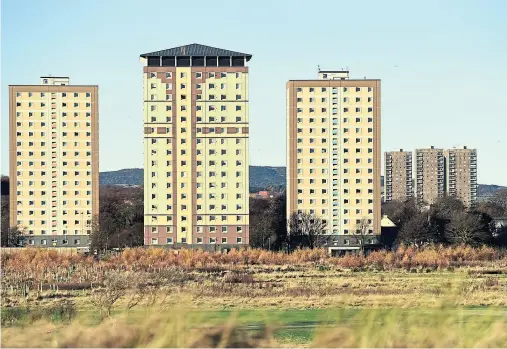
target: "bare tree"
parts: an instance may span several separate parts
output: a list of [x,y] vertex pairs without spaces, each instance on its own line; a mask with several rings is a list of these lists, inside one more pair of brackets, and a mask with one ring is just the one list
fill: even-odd
[[252,247],[259,248],[269,248],[270,237],[272,233],[272,218],[269,213],[270,204],[269,200],[265,199],[260,199],[250,198],[250,243]]
[[110,317],[112,308],[116,302],[124,296],[131,285],[130,278],[123,272],[111,271],[104,276],[103,285],[92,290],[90,301],[99,310],[101,318]]
[[293,212],[289,218],[289,240],[291,246],[301,247],[318,248],[323,246],[326,240],[325,233],[326,223],[319,217],[313,214],[306,213],[306,212],[301,213]]
[[438,241],[438,234],[437,230],[435,226],[431,221],[431,217],[426,213],[419,213],[412,218],[403,225],[399,232],[397,239],[399,243],[403,243],[418,246],[435,243],[439,242]]
[[363,217],[356,226],[355,233],[360,236],[360,246],[361,254],[364,255],[365,249],[366,239],[367,235],[372,235],[370,234],[371,226],[371,222],[368,218],[364,217]]
[[24,247],[26,243],[27,230],[26,227],[15,227],[13,228],[7,228],[7,231],[5,232],[2,231],[1,238],[1,247]]
[[92,230],[90,238],[91,244],[90,248],[92,252],[95,251],[98,253],[107,250],[108,244],[107,246],[108,238],[105,229],[99,224],[99,220],[96,216],[92,218]]
[[445,235],[447,239],[450,243],[457,244],[478,245],[489,242],[492,238],[492,234],[487,223],[483,219],[482,215],[475,213],[459,212],[451,218],[449,225],[447,223]]
[[504,212],[503,214],[507,215],[507,189],[504,189],[497,191],[493,197],[490,201],[498,206],[503,208]]
[[419,213],[420,210],[415,199],[409,199],[405,201],[399,201],[395,200],[382,204],[382,214],[387,215],[392,222],[395,223],[399,230],[408,220],[409,220]]
[[8,181],[8,177],[2,176],[2,185],[1,208],[1,224],[0,228],[1,232],[1,247],[19,247],[25,245],[26,228],[20,227],[10,227],[10,209],[9,196],[7,195],[3,195],[6,190],[7,194],[8,194],[8,187],[9,183]]

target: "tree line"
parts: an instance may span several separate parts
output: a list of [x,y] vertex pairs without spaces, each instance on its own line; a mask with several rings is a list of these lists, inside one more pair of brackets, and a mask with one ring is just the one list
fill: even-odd
[[[396,244],[405,244],[419,246],[429,244],[460,245],[458,244],[477,245],[507,246],[507,228],[494,226],[493,217],[507,216],[507,190],[500,190],[489,200],[479,203],[471,208],[466,208],[461,201],[450,197],[445,197],[438,200],[428,208],[418,206],[414,199],[403,202],[393,201],[382,205],[382,214],[386,214],[397,226]],[[273,198],[250,198],[250,243],[252,247],[270,250],[293,250],[299,248],[321,248],[326,242],[325,232],[326,222],[320,217],[305,213],[299,214],[295,213],[287,217],[285,191],[275,192]],[[144,221],[143,187],[100,186],[100,197],[99,221],[94,220],[91,239],[91,248],[99,250],[140,246],[144,244]],[[8,177],[2,177],[1,220],[1,246],[22,246],[24,243],[22,231],[9,231],[9,210]],[[362,238],[368,235],[368,224],[363,218],[355,231],[356,237]]]
[[419,206],[413,198],[404,202],[394,201],[383,204],[382,213],[387,215],[397,226],[398,233],[396,242],[405,244],[418,246],[432,244],[458,245],[463,244],[474,246],[483,245],[502,246],[507,247],[507,227],[499,227],[495,225],[494,217],[507,217],[507,190],[501,190],[488,200],[479,203],[470,208],[465,207],[461,201],[452,197],[445,197],[437,199],[431,206]]
[[[391,248],[401,244],[419,246],[434,244],[453,245],[465,245],[476,246],[483,245],[507,247],[507,226],[496,226],[494,218],[507,217],[507,190],[500,190],[492,197],[469,208],[465,207],[461,200],[451,197],[442,197],[430,206],[421,206],[413,199],[404,202],[394,201],[382,205],[382,214],[388,216],[396,226],[396,235],[394,239],[394,244],[384,244],[384,247]],[[263,199],[251,198],[250,203],[250,243],[252,247],[274,250],[302,248],[316,248],[324,246],[327,241],[324,231],[326,227],[325,221],[319,217],[305,213],[301,214],[293,213],[287,220],[285,195],[283,193],[272,199]],[[357,225],[353,235],[362,240],[361,245],[363,249],[370,233],[368,221],[364,217]]]

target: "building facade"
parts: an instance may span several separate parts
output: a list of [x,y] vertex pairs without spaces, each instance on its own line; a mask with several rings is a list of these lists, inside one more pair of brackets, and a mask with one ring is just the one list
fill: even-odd
[[319,71],[318,79],[310,80],[291,80],[286,84],[287,105],[287,217],[296,212],[306,212],[320,217],[326,222],[326,232],[330,237],[329,244],[341,246],[368,243],[360,241],[354,236],[360,223],[368,220],[368,234],[380,234],[381,206],[380,177],[380,105],[381,87],[380,80],[357,80],[349,79],[349,71]]
[[249,165],[248,70],[247,64],[252,55],[196,44],[192,44],[141,55],[141,61],[145,64],[143,77],[144,121],[144,145],[145,165],[144,186],[145,204],[144,245],[161,245],[171,247],[198,247],[208,249],[243,246],[249,244]]
[[385,152],[385,157],[384,162],[385,168],[384,172],[385,176],[384,180],[385,202],[389,202],[393,200],[404,201],[413,197],[413,187],[412,164],[412,151],[404,151],[401,149],[398,151]]
[[446,191],[447,195],[458,198],[468,207],[469,207],[475,204],[477,200],[477,149],[468,149],[466,146],[460,149],[449,149],[444,151],[445,167],[445,173]]
[[445,193],[444,161],[443,149],[437,149],[432,146],[430,148],[422,149],[416,149],[416,196],[419,203],[432,204],[439,198],[443,197]]
[[9,85],[10,151],[10,229],[21,229],[26,235],[26,244],[45,247],[87,247],[92,227],[92,219],[99,214],[99,145],[98,122],[98,86],[70,85],[68,77],[42,77],[40,85]]

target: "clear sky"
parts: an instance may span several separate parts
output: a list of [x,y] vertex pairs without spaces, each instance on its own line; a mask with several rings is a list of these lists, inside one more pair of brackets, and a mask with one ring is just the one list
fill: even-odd
[[467,145],[478,149],[478,183],[507,185],[507,0],[345,1],[291,1],[109,0],[3,0],[1,18],[2,127],[1,134],[1,173],[8,174],[8,84],[38,84],[42,75],[69,76],[74,84],[99,84],[100,114],[100,171],[143,166],[142,127],[142,66],[138,59],[140,54],[192,43],[198,43],[253,54],[250,65],[250,97],[251,165],[285,166],[285,85],[288,79],[308,79],[316,77],[318,65],[325,70],[349,68],[352,78],[382,78],[382,151],[400,148],[411,150],[432,145],[442,148]]

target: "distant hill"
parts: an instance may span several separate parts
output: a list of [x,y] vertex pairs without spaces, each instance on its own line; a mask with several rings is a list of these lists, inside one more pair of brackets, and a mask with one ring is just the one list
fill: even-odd
[[[250,166],[250,188],[262,190],[268,187],[286,187],[286,167],[278,167],[256,166]],[[250,190],[253,191],[258,191],[256,190]]]
[[[270,187],[285,187],[286,183],[286,169],[282,166],[278,167],[262,166],[250,166],[250,191],[255,192]],[[143,185],[143,169],[137,168],[132,169],[124,169],[116,171],[108,171],[100,173],[100,185]],[[496,191],[507,188],[502,186],[494,185],[478,184],[478,197],[481,198],[487,197],[493,195]],[[381,180],[382,187],[384,179],[382,175]]]
[[500,190],[507,189],[507,187],[495,185],[479,184],[478,185],[477,196],[480,197],[489,197],[495,194],[496,192]]
[[[250,166],[250,187],[251,191],[257,191],[265,189],[269,186],[274,187],[285,187],[286,179],[285,167],[252,166]],[[137,168],[132,169],[125,169],[114,171],[106,171],[100,173],[100,185],[143,185],[143,169]]]
[[143,185],[143,175],[144,171],[140,168],[134,168],[130,169],[125,169],[113,171],[100,172],[100,185]]

